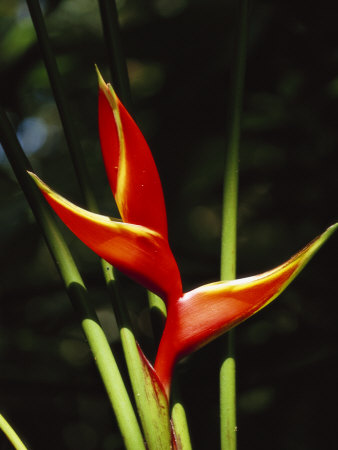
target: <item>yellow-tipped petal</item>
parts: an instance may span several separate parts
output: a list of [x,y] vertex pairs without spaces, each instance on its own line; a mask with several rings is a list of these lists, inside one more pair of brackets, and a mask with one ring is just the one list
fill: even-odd
[[173,367],[176,360],[204,345],[248,318],[268,304],[282,292],[304,267],[323,244],[338,229],[338,223],[329,228],[290,259],[274,269],[258,275],[232,281],[211,283],[200,287],[185,294],[174,304],[169,307],[165,329],[161,341],[156,359],[155,368],[164,387],[168,391]]
[[120,101],[111,86],[105,83],[100,73],[98,71],[99,91],[99,125],[100,139],[103,157],[110,185],[121,215],[124,221],[145,226],[158,232],[167,239],[167,224],[164,200],[160,179],[150,150],[140,130]]
[[98,255],[129,276],[147,288],[153,291],[165,299],[174,295],[181,295],[181,283],[177,266],[166,240],[157,232],[143,226],[126,223],[112,219],[108,217],[90,212],[75,205],[64,198],[51,189],[34,174],[30,174],[48,202],[63,222],[70,228],[73,233]]

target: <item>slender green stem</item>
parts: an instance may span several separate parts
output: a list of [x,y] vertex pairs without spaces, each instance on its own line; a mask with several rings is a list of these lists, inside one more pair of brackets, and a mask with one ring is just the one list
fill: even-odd
[[155,340],[158,343],[162,335],[164,329],[165,323],[167,317],[167,313],[166,306],[163,300],[155,294],[148,290],[148,303],[150,311],[150,315],[154,336]]
[[55,56],[53,52],[46,28],[44,20],[38,0],[27,0],[27,4],[29,9],[36,33],[49,79],[61,120],[65,136],[70,152],[72,160],[79,182],[84,200],[88,208],[93,211],[97,211],[96,203],[88,182],[89,178],[86,168],[80,141],[76,132],[74,124],[67,100],[64,94],[63,83],[58,68]]
[[233,331],[228,334],[227,341],[227,354],[221,366],[220,375],[220,409],[221,415],[220,420],[221,450],[235,450],[237,447],[237,440],[236,409],[236,365],[234,351],[234,335]]
[[132,103],[127,67],[125,58],[123,52],[120,33],[120,29],[116,4],[115,0],[99,0],[99,4],[105,41],[107,48],[109,65],[112,77],[114,88],[123,103],[131,113]]
[[227,144],[227,156],[225,168],[224,183],[223,210],[223,216],[221,266],[221,280],[227,280],[234,279],[236,275],[236,242],[237,220],[238,180],[238,167],[240,136],[240,124],[242,105],[242,97],[244,81],[246,50],[247,10],[247,0],[241,0],[240,5],[237,44],[231,78],[228,131]]
[[181,450],[192,450],[191,442],[190,437],[187,419],[184,407],[180,402],[174,402],[171,413],[172,420],[174,427],[175,434],[178,439],[179,444],[178,448]]
[[11,426],[1,414],[0,415],[0,430],[2,430],[7,437],[8,439],[16,450],[27,450],[27,448],[23,443],[17,434]]
[[116,416],[119,427],[127,449],[132,450],[137,449],[144,450],[143,438],[132,406],[122,378],[107,340],[88,297],[86,288],[69,251],[57,226],[50,209],[26,171],[32,169],[20,146],[13,129],[4,111],[0,107],[0,136],[2,145],[17,178],[45,237],[48,246],[73,305],[80,317],[83,330],[87,339]]
[[[237,31],[237,43],[235,51],[230,90],[231,96],[229,110],[227,153],[224,180],[223,215],[221,257],[221,280],[230,280],[236,278],[236,248],[237,216],[238,188],[238,168],[240,133],[240,123],[245,69],[247,30],[247,0],[239,0],[239,15]],[[222,450],[235,450],[237,446],[236,431],[236,397],[235,374],[234,343],[233,331],[228,336],[227,355],[221,367],[220,376],[221,446]]]

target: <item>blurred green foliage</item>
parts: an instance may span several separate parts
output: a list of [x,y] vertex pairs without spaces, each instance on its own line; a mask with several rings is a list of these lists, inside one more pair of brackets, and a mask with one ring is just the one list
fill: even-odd
[[[257,0],[251,3],[247,73],[244,106],[240,169],[238,275],[258,273],[283,261],[337,219],[338,81],[338,39],[331,1],[312,5],[299,0],[293,2]],[[171,245],[180,267],[185,290],[219,278],[220,219],[229,73],[233,33],[234,1],[200,0],[119,0],[118,5],[124,48],[131,82],[135,117],[150,145],[160,173],[166,197]],[[3,153],[0,148],[0,409],[32,449],[120,449],[121,442],[110,407],[78,324],[36,224]],[[278,301],[237,329],[239,449],[312,450],[335,447],[335,435],[338,368],[337,345],[336,235]],[[31,21],[24,0],[2,0],[0,6],[0,96],[36,172],[57,191],[79,204],[81,198]],[[94,62],[100,67],[107,81],[110,77],[98,6],[91,0],[43,0],[41,4],[81,143],[100,208],[105,214],[116,214],[101,160],[97,129],[97,89]],[[194,449],[218,448],[218,372],[220,347],[225,344],[221,338],[195,354],[177,369],[191,425]],[[116,353],[120,355],[117,332],[97,258],[63,227],[64,231]],[[134,287],[127,285],[133,300],[132,313],[142,343],[147,347],[149,335],[144,299]],[[5,439],[0,436],[0,449],[10,448]]]

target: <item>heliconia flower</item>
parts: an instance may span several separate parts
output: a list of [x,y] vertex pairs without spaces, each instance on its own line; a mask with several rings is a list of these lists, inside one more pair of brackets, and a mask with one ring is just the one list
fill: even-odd
[[302,269],[312,256],[336,229],[338,224],[331,227],[284,264],[268,272],[255,276],[232,281],[211,283],[183,294],[180,274],[174,257],[170,249],[168,241],[166,213],[162,189],[158,173],[148,145],[136,124],[123,106],[110,85],[105,83],[98,71],[99,85],[99,133],[104,162],[110,185],[123,221],[89,212],[73,204],[52,190],[35,175],[31,174],[46,199],[64,223],[89,247],[101,257],[148,289],[162,297],[167,306],[167,319],[155,363],[155,371],[168,398],[173,368],[178,360],[245,320],[277,297]]

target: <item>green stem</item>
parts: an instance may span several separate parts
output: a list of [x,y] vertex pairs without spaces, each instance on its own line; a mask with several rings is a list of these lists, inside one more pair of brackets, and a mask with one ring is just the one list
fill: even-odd
[[[238,168],[240,133],[240,125],[245,68],[247,31],[247,0],[240,0],[239,5],[239,16],[237,32],[237,42],[232,67],[231,80],[228,131],[227,154],[224,179],[223,214],[221,257],[221,280],[227,280],[236,279],[236,249],[238,186]],[[225,450],[235,450],[237,446],[236,431],[236,393],[234,347],[234,339],[233,330],[228,334],[227,355],[221,367],[220,378],[221,448]]]
[[93,211],[97,211],[96,203],[88,182],[89,177],[86,168],[80,141],[74,128],[74,124],[64,92],[62,81],[54,54],[52,50],[41,9],[38,0],[27,0],[27,3],[35,30],[40,47],[47,72],[49,77],[50,83],[59,113],[65,136],[67,142],[74,167],[77,175],[84,200],[88,208]]
[[131,112],[132,104],[128,74],[126,62],[123,52],[120,34],[120,28],[118,18],[118,14],[115,0],[99,0],[99,4],[105,41],[107,48],[109,65],[112,77],[113,86],[125,107]]
[[113,301],[113,305],[120,333],[121,340],[126,361],[135,399],[146,440],[149,450],[169,450],[171,447],[171,439],[168,402],[165,395],[159,396],[156,391],[156,386],[146,370],[141,358],[135,337],[131,327],[128,312],[124,300],[121,296],[116,275],[109,264],[103,261],[103,266],[106,282]]
[[178,440],[178,450],[192,450],[191,442],[190,437],[187,419],[184,407],[179,401],[175,402],[175,400],[171,411],[171,415],[175,433]]
[[4,433],[6,435],[8,439],[16,450],[27,450],[27,448],[23,443],[17,434],[11,426],[1,414],[0,415],[0,428]]
[[232,330],[227,337],[227,354],[221,366],[220,373],[220,414],[221,412],[220,423],[221,449],[224,450],[235,450],[237,446],[236,405],[236,365],[234,351],[234,334]]
[[162,335],[164,329],[165,323],[167,317],[167,313],[166,306],[163,300],[155,294],[148,290],[148,306],[149,304],[151,322],[155,340],[158,343]]
[[143,438],[132,406],[122,378],[105,335],[99,323],[94,309],[89,300],[85,286],[67,246],[58,228],[50,210],[36,186],[27,173],[27,170],[32,170],[30,165],[20,146],[13,129],[4,111],[0,107],[0,134],[1,142],[10,163],[34,214],[41,228],[52,256],[74,307],[81,319],[81,324],[106,389],[127,449],[132,450],[137,449],[144,450]]

